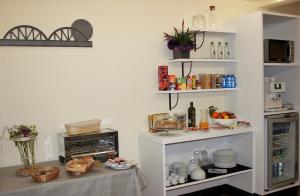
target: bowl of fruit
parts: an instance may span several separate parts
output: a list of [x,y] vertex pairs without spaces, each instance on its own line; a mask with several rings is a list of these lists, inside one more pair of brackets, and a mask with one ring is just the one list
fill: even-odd
[[236,117],[234,113],[225,111],[221,112],[217,112],[218,107],[217,109],[215,106],[210,106],[209,109],[209,114],[212,119],[212,121],[216,124],[220,124],[224,126],[231,126],[236,121]]

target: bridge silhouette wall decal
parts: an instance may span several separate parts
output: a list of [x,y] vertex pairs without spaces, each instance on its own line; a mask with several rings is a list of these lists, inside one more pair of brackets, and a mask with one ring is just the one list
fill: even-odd
[[48,37],[39,29],[33,26],[27,25],[21,25],[14,27],[8,31],[0,41],[0,46],[29,46],[52,47],[92,47],[92,41],[89,41],[92,36],[93,32],[93,28],[89,22],[83,19],[79,19],[74,21],[71,27],[62,27],[57,29]]

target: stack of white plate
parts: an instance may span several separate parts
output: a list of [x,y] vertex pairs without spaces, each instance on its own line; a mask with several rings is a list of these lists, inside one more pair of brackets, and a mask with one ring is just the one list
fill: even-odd
[[215,167],[222,168],[232,168],[237,166],[237,163],[236,154],[233,150],[229,149],[218,149],[220,150],[216,150],[213,154],[213,163]]

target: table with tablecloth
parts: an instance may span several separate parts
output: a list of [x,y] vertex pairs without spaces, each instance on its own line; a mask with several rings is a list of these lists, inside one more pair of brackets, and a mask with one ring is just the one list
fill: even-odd
[[139,168],[135,167],[127,170],[114,170],[103,166],[94,168],[86,174],[82,176],[75,176],[71,175],[65,171],[64,166],[57,161],[53,161],[49,162],[44,162],[37,165],[56,166],[60,168],[60,174],[57,179],[46,183],[35,183],[31,177],[22,177],[16,176],[15,171],[21,167],[14,166],[12,167],[0,168],[0,196],[39,196],[37,195],[46,196],[98,196],[141,196],[141,190],[146,187],[146,182]]

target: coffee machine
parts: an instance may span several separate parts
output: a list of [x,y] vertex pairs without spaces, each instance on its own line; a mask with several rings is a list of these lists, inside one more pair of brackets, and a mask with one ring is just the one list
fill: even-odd
[[283,107],[282,94],[286,92],[286,87],[285,82],[278,82],[275,77],[265,77],[264,88],[265,99],[264,104],[264,109],[266,112],[270,112],[281,111],[287,110],[287,108]]

